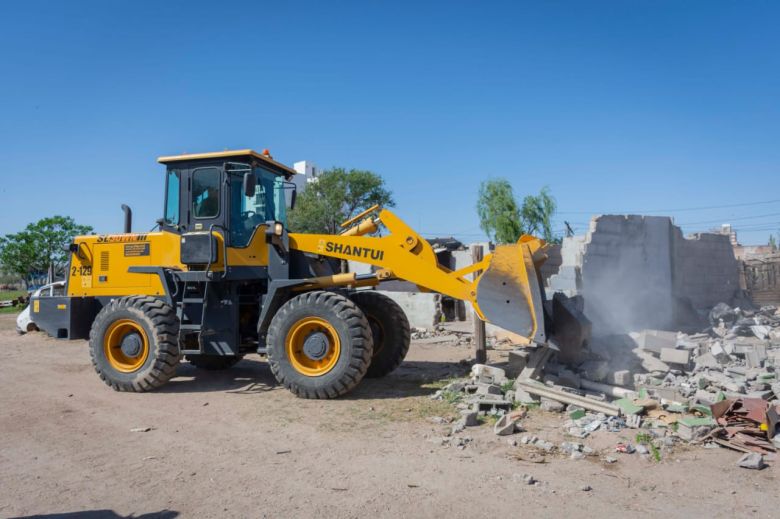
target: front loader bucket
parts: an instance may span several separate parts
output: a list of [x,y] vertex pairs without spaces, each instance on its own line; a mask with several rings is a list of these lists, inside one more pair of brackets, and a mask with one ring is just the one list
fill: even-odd
[[497,246],[492,255],[488,268],[477,280],[477,293],[476,297],[478,310],[487,321],[495,325],[525,337],[539,344],[546,343],[542,288],[537,268],[547,259],[543,249],[543,241],[524,235],[516,244]]

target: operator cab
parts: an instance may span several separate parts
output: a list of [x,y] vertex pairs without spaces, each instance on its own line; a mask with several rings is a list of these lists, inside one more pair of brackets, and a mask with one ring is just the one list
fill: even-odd
[[290,181],[296,173],[293,169],[276,162],[266,150],[261,154],[251,150],[237,150],[221,152],[160,157],[157,162],[167,165],[164,216],[159,222],[162,229],[180,234],[202,231],[221,231],[225,236],[229,247],[240,248],[248,246],[257,227],[270,222],[280,223],[287,228],[286,212],[295,202],[295,185]]

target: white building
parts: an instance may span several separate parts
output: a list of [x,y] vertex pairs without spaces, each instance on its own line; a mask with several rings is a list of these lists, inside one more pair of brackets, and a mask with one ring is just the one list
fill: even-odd
[[315,165],[312,161],[300,161],[293,164],[293,168],[298,174],[293,177],[293,181],[295,184],[299,193],[303,191],[308,183],[311,182],[316,181],[323,171]]

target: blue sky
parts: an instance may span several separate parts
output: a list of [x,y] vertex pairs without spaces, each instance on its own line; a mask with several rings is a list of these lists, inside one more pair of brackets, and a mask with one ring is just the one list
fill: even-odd
[[242,148],[270,149],[276,159],[288,164],[305,159],[324,167],[339,166],[370,169],[384,175],[397,200],[397,213],[425,235],[453,235],[468,241],[481,239],[475,208],[477,188],[483,179],[502,177],[511,180],[518,198],[548,185],[559,204],[556,229],[567,219],[581,233],[593,213],[624,212],[671,215],[689,233],[732,222],[744,244],[763,243],[780,228],[780,8],[775,2],[310,2],[25,2],[4,3],[0,31],[0,148],[5,165],[0,186],[0,233],[12,232],[45,215],[68,214],[102,232],[121,231],[121,203],[132,205],[138,230],[150,228],[162,212],[163,168],[154,162],[158,155]]

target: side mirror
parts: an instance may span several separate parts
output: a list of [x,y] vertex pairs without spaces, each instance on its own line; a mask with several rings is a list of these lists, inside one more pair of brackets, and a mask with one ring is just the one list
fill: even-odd
[[246,197],[252,197],[255,195],[257,179],[253,172],[249,171],[244,174],[243,179],[243,187],[244,193]]
[[[291,210],[295,207],[297,195],[297,187],[295,183],[291,182],[284,182],[283,188],[285,192],[285,197],[286,209]],[[288,198],[286,191],[290,190],[290,194]]]

